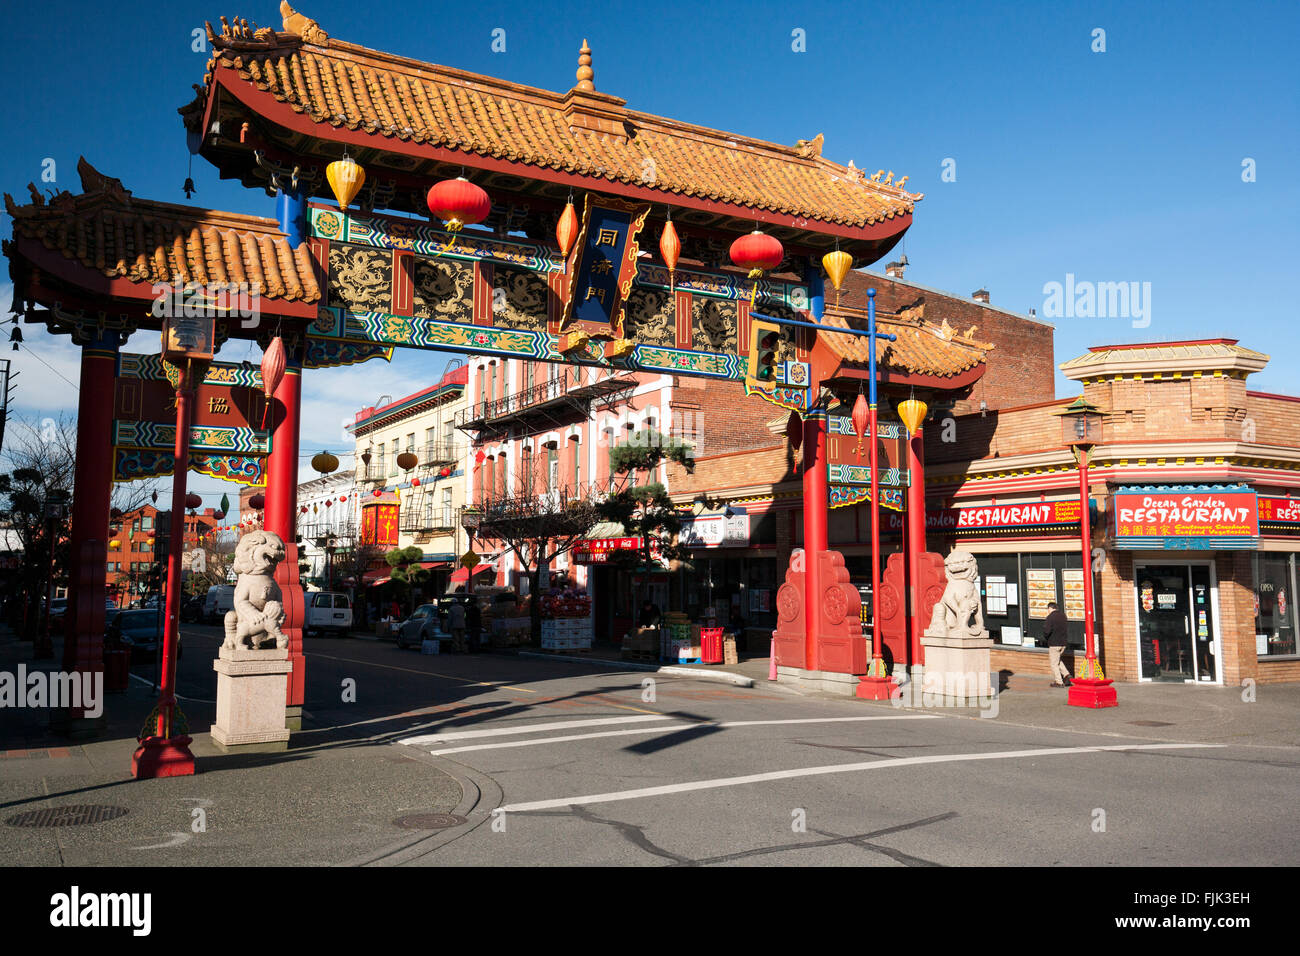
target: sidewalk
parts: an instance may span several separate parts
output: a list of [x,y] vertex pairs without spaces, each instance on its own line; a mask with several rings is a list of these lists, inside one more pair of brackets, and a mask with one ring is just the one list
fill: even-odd
[[[150,686],[134,679],[126,693],[111,696],[105,710],[111,716],[107,734],[95,741],[72,741],[49,732],[49,709],[0,708],[0,855],[9,865],[331,865],[360,862],[429,837],[436,830],[403,828],[393,821],[410,814],[467,813],[479,796],[475,787],[440,770],[418,752],[387,742],[400,736],[407,723],[369,722],[359,727],[315,728],[308,719],[285,753],[225,755],[211,743],[207,730],[214,716],[210,702],[181,701],[191,729],[198,773],[191,777],[136,781],[129,774],[138,731],[157,700]],[[20,660],[30,670],[50,668],[60,660],[61,648],[56,642],[56,661],[32,662],[30,644],[18,641],[0,632],[0,670],[14,674]],[[24,814],[56,807],[85,807],[84,817],[101,821],[85,825],[20,825]]]

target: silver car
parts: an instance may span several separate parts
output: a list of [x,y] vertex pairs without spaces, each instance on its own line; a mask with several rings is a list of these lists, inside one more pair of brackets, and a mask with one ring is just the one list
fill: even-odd
[[396,632],[396,643],[399,649],[413,645],[418,647],[425,639],[445,640],[449,637],[441,629],[437,605],[433,604],[425,604],[417,607],[410,617],[399,626]]

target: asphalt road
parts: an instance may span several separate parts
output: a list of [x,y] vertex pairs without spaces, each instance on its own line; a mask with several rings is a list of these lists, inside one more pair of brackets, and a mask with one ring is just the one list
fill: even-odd
[[[352,734],[393,743],[452,775],[472,797],[464,824],[389,850],[371,862],[426,865],[697,864],[942,866],[963,865],[1295,865],[1300,856],[1290,823],[1300,759],[1295,748],[1237,746],[1036,729],[978,717],[924,715],[857,701],[801,696],[772,684],[745,689],[704,680],[646,675],[603,666],[492,655],[427,656],[383,642],[319,637],[308,642],[308,728],[297,740]],[[207,649],[182,662],[180,692],[210,699],[213,680],[193,667],[211,664]],[[186,632],[215,646],[215,634],[192,628]]]

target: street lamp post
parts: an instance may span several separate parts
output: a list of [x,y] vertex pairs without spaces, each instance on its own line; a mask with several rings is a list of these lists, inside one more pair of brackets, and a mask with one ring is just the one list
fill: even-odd
[[1071,683],[1068,695],[1068,706],[1099,708],[1117,706],[1117,694],[1111,680],[1106,679],[1096,653],[1095,639],[1088,468],[1090,451],[1102,442],[1103,417],[1099,408],[1081,396],[1069,406],[1057,413],[1061,416],[1063,442],[1070,447],[1078,465],[1080,504],[1080,532],[1083,573],[1083,593],[1085,636],[1085,661],[1080,673]]

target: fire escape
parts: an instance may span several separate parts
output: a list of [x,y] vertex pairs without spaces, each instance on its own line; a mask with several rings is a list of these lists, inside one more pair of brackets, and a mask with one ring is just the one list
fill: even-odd
[[637,384],[636,379],[626,373],[579,384],[566,383],[562,378],[543,381],[530,387],[491,401],[474,403],[457,414],[456,427],[470,435],[476,443],[506,437],[513,429],[518,437],[565,426],[581,420],[589,419],[594,411],[611,410],[630,397]]

